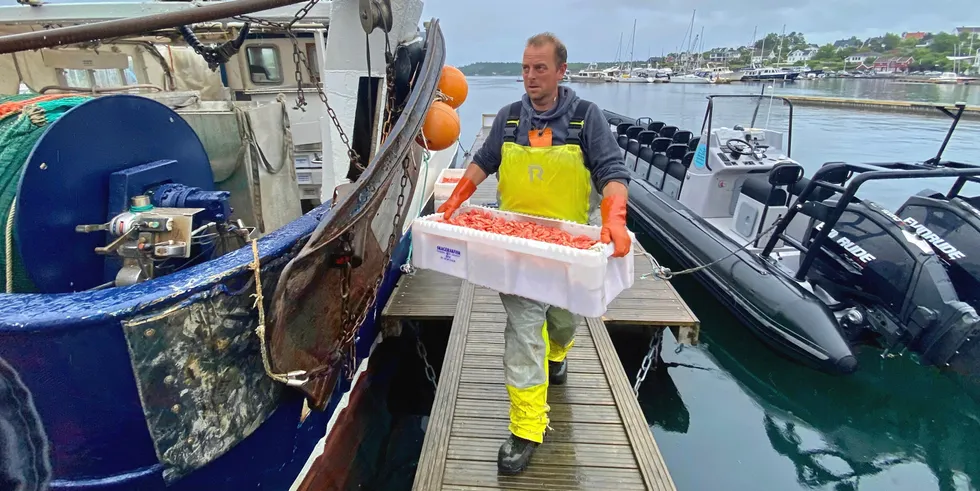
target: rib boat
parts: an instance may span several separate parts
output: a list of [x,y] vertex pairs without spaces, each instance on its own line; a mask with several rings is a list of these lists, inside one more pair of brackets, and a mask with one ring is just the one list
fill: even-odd
[[[656,241],[672,259],[685,268],[769,346],[786,357],[829,373],[848,374],[859,369],[854,350],[868,344],[887,351],[911,350],[925,363],[975,378],[980,374],[977,337],[980,332],[976,293],[977,269],[964,247],[978,236],[976,198],[963,196],[964,186],[980,177],[980,166],[941,159],[965,106],[938,107],[954,119],[938,154],[922,162],[862,163],[828,162],[807,179],[801,165],[791,157],[793,114],[791,101],[773,97],[788,108],[788,132],[755,127],[762,96],[742,95],[710,95],[700,135],[648,118],[635,119],[606,112],[633,176],[630,188],[630,221]],[[911,198],[897,213],[856,194],[865,183],[939,177],[951,181],[951,189],[944,193],[927,190]],[[713,122],[717,100],[755,100],[756,108],[749,124],[724,127]]]

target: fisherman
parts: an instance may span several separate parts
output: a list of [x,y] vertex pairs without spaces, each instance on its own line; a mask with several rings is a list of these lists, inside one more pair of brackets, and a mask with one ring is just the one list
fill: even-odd
[[[502,108],[498,113],[485,142],[477,152],[449,199],[438,210],[447,220],[475,191],[477,186],[491,173],[498,173],[499,209],[575,222],[597,224],[595,213],[598,203],[601,216],[601,241],[614,244],[614,256],[621,257],[629,253],[631,244],[626,225],[629,174],[619,147],[600,108],[593,103],[579,98],[571,89],[559,85],[567,70],[567,50],[563,43],[552,33],[542,33],[529,38],[523,56],[523,80],[526,93],[521,100]],[[510,435],[498,452],[498,468],[501,473],[515,474],[524,470],[533,452],[542,441],[548,422],[547,390],[549,382],[556,385],[565,384],[568,363],[566,356],[573,343],[575,330],[582,322],[581,317],[564,310],[522,297],[501,293],[500,297],[507,314],[504,357],[505,380],[510,399]]]

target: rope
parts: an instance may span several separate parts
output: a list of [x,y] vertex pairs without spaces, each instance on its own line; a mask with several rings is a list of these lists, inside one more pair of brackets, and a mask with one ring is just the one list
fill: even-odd
[[650,260],[653,270],[652,272],[641,275],[641,279],[647,279],[651,274],[668,281],[674,277],[694,273],[712,266],[732,256],[738,252],[747,248],[757,240],[778,226],[781,220],[775,221],[771,226],[761,232],[752,239],[724,256],[706,264],[690,268],[676,272],[672,272],[669,268],[660,265],[650,253],[644,251],[640,254],[645,256]]
[[5,275],[5,291],[9,293],[36,291],[17,252],[16,230],[14,224],[16,199],[20,181],[28,158],[37,142],[50,124],[58,119],[67,111],[91,99],[92,98],[70,94],[53,94],[40,96],[36,94],[18,94],[20,95],[0,97],[0,217],[5,217],[4,244],[0,258]]
[[[13,227],[16,205],[16,201],[13,201],[8,212],[5,229],[5,258],[13,257]],[[5,293],[14,293],[13,261],[5,260]]]
[[302,371],[296,371],[283,374],[277,373],[272,370],[269,354],[266,344],[264,300],[263,292],[261,282],[261,263],[256,239],[252,238],[250,242],[253,255],[253,259],[249,267],[253,270],[256,293],[254,294],[255,300],[253,307],[258,309],[258,324],[255,330],[260,342],[260,349],[263,366],[266,373],[270,378],[281,383],[292,386],[305,384],[307,379],[302,377],[306,373]]

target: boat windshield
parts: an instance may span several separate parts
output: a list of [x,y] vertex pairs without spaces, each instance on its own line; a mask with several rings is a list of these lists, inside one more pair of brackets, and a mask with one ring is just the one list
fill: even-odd
[[724,127],[732,129],[738,126],[744,129],[752,128],[769,130],[781,134],[781,142],[773,142],[768,144],[778,147],[785,153],[789,154],[790,149],[792,125],[792,116],[791,107],[783,99],[773,96],[771,89],[766,89],[765,95],[761,96],[737,95],[721,95],[711,96],[705,122],[702,126],[702,131],[709,126],[712,130]]

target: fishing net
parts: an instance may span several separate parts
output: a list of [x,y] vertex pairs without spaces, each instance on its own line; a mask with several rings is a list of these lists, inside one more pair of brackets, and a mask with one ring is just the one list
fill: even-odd
[[35,292],[36,289],[30,280],[19,256],[12,211],[24,166],[37,141],[51,123],[58,119],[67,111],[92,98],[67,94],[48,95],[22,94],[0,97],[0,228],[3,232],[3,245],[0,249],[0,265],[5,281],[4,292]]

